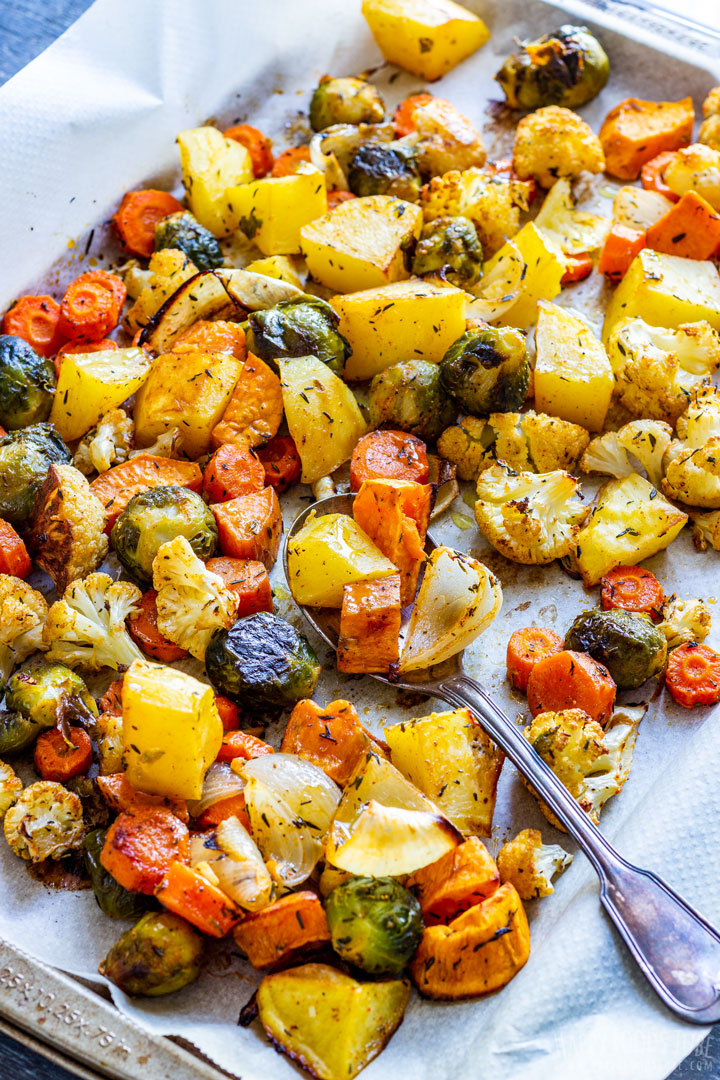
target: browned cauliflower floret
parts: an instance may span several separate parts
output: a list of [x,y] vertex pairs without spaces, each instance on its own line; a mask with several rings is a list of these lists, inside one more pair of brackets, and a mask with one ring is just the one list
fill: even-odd
[[6,840],[14,853],[24,859],[35,862],[48,858],[57,859],[80,846],[85,832],[82,804],[78,796],[58,783],[51,781],[39,781],[28,786],[5,814],[4,829]]
[[693,525],[693,541],[698,551],[707,551],[709,547],[720,552],[720,510],[711,512],[694,512],[690,514]]
[[698,141],[708,146],[715,151],[720,151],[720,87],[715,87],[708,93],[703,104],[703,112],[704,120],[699,130]]
[[22,781],[15,773],[10,765],[0,760],[0,821],[3,820],[7,812],[18,799],[23,789],[23,785]]
[[49,648],[49,657],[60,661],[73,668],[78,667],[96,670],[106,666],[118,670],[125,670],[135,659],[143,659],[143,654],[127,632],[125,619],[135,611],[142,594],[137,586],[128,582],[115,582],[106,573],[92,573],[87,578],[71,583],[63,597],[51,606],[43,634],[44,639]]
[[97,568],[108,552],[108,539],[104,532],[107,518],[103,506],[91,491],[87,479],[72,465],[50,465],[47,476],[35,499],[29,530],[35,561],[53,580],[60,596],[70,583],[89,574]]
[[716,210],[720,210],[720,150],[700,142],[676,151],[664,171],[664,179],[667,185],[675,194],[680,196],[691,190],[703,197]]
[[666,474],[662,487],[666,495],[686,504],[709,510],[720,509],[720,393],[709,380],[693,391],[686,412],[677,420],[677,430],[680,440],[672,443],[666,456]]
[[491,413],[487,420],[467,417],[445,430],[438,441],[438,449],[442,456],[456,465],[458,477],[462,480],[475,480],[481,472],[494,464],[499,459],[519,471],[547,472],[559,469],[574,471],[589,440],[589,433],[579,425],[545,414],[530,410],[524,413]]
[[[100,420],[83,438],[78,446],[73,459],[74,466],[85,475],[105,472],[113,466],[126,461],[133,443],[134,427],[132,418],[122,409],[116,408],[105,414]],[[149,448],[143,453],[154,453]]]
[[136,301],[125,317],[125,324],[129,332],[134,334],[145,325],[167,299],[178,289],[180,285],[198,272],[197,268],[184,252],[176,249],[168,248],[154,253],[151,257],[149,264],[148,284],[142,288]]
[[582,456],[580,464],[582,471],[621,478],[640,470],[636,468],[635,462],[639,463],[652,484],[659,488],[663,475],[663,460],[671,442],[672,428],[663,421],[649,420],[637,420],[624,425],[616,431],[607,432],[592,439]]
[[513,884],[522,900],[530,900],[553,894],[554,889],[551,883],[553,877],[563,872],[572,862],[573,856],[558,845],[544,845],[539,830],[525,829],[500,849],[496,860],[501,882]]
[[237,617],[238,603],[237,596],[224,585],[222,578],[208,570],[203,562],[197,556],[186,538],[179,536],[160,547],[153,562],[153,585],[157,592],[157,617],[158,629],[163,636],[184,648],[198,659],[204,660],[206,648],[213,633],[221,627],[230,627]]
[[600,140],[577,114],[568,109],[557,106],[546,106],[524,117],[517,126],[513,152],[513,168],[520,179],[535,178],[542,187],[549,188],[560,178],[576,178],[584,171],[595,173],[602,172],[605,166],[605,158]]
[[423,176],[440,176],[452,170],[460,170],[483,166],[487,157],[481,135],[471,122],[449,102],[438,97],[413,111],[413,119],[416,135],[410,137],[415,143],[416,161]]
[[665,598],[660,611],[661,620],[657,625],[666,637],[668,648],[673,648],[689,642],[700,642],[706,638],[711,628],[712,620],[709,608],[699,599],[680,600],[674,594]]
[[440,217],[466,217],[475,225],[485,257],[493,254],[502,247],[506,240],[518,232],[520,225],[520,211],[528,209],[529,187],[527,183],[495,176],[478,168],[471,168],[464,171],[452,171],[433,179],[422,188],[420,203],[426,223]]
[[46,648],[42,640],[43,627],[47,618],[48,608],[43,596],[24,581],[11,575],[0,574],[0,679],[6,683],[14,668],[34,652]]

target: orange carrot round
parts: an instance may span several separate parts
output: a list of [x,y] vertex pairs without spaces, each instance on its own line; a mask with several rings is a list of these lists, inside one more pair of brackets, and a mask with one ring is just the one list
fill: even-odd
[[97,341],[105,337],[117,325],[126,295],[125,286],[120,278],[105,271],[91,271],[81,275],[68,286],[61,304],[59,326],[64,336],[74,341]]
[[327,201],[328,211],[332,210],[341,203],[356,198],[356,197],[352,192],[340,189],[336,189],[327,193]]
[[153,189],[127,192],[111,222],[119,238],[129,252],[148,259],[154,252],[155,227],[160,220],[183,210],[182,204],[173,196],[167,192]]
[[7,574],[24,579],[29,575],[31,568],[31,561],[27,551],[26,545],[10,524],[4,520],[0,518],[0,573]]
[[203,481],[204,494],[213,502],[218,503],[226,502],[239,496],[261,491],[265,486],[265,468],[255,452],[249,447],[228,443],[223,445],[214,453],[205,469]]
[[262,562],[255,560],[224,557],[209,559],[205,568],[221,577],[226,587],[235,594],[239,601],[237,619],[262,611],[273,612],[273,600],[272,591],[267,571]]
[[215,694],[215,704],[219,714],[225,732],[237,729],[241,721],[241,712],[238,706],[227,698],[221,695]]
[[34,752],[34,764],[36,770],[42,779],[62,783],[76,776],[87,773],[92,762],[92,743],[88,734],[81,727],[69,727],[70,744],[69,745],[58,727],[44,732],[37,739]]
[[135,494],[152,487],[168,485],[187,487],[199,493],[202,488],[202,473],[196,462],[177,461],[148,454],[141,454],[108,470],[91,482],[90,489],[102,504],[109,519],[105,530],[108,536],[115,521]]
[[281,177],[293,175],[298,171],[299,166],[310,161],[310,154],[308,146],[300,146],[286,149],[276,158],[271,171],[271,176],[276,177]]
[[534,717],[543,712],[554,712],[574,708],[581,709],[601,724],[611,718],[616,696],[616,685],[606,668],[585,653],[563,650],[546,658],[535,665],[530,674],[527,687],[528,704]]
[[157,898],[164,907],[185,919],[205,934],[218,938],[225,936],[241,916],[241,912],[221,889],[193,869],[181,862],[174,862],[169,867],[155,893]]
[[506,662],[508,678],[514,688],[525,691],[533,668],[543,660],[563,650],[563,639],[552,630],[531,626],[515,631],[511,636],[507,644]]
[[155,659],[164,663],[185,659],[189,655],[187,651],[162,636],[158,629],[157,622],[157,593],[153,588],[144,593],[137,605],[137,610],[128,618],[128,628],[131,636],[145,653]]
[[429,477],[429,470],[426,444],[414,435],[392,430],[375,430],[362,437],[357,444],[351,457],[350,472],[351,490],[358,491],[364,481],[374,479],[398,479],[427,484]]
[[242,730],[237,730],[224,733],[222,745],[217,756],[217,760],[223,762],[230,762],[238,758],[247,760],[273,753],[274,749],[262,740]]
[[45,295],[22,296],[4,315],[2,321],[2,333],[19,337],[27,341],[40,356],[51,357],[60,347],[64,339],[59,327],[60,313],[60,306],[52,297]]
[[250,155],[255,179],[264,178],[271,170],[274,163],[274,157],[272,151],[272,140],[258,129],[248,124],[241,124],[229,128],[223,132],[224,137],[241,143],[248,151]]
[[706,646],[695,643],[687,643],[672,650],[669,655],[666,676],[666,685],[675,702],[685,707],[706,706],[713,705],[720,701],[720,653]]
[[416,130],[413,120],[413,114],[415,110],[427,104],[433,100],[434,96],[426,91],[409,96],[397,106],[393,116],[393,120],[398,137],[404,137]]
[[648,570],[640,566],[617,566],[601,579],[601,602],[603,610],[618,609],[634,612],[645,612],[656,617],[664,600],[664,590],[657,578]]
[[59,377],[63,358],[69,354],[80,354],[104,351],[110,351],[117,350],[118,346],[116,342],[109,338],[104,338],[99,341],[88,342],[78,341],[65,343],[59,350],[56,355],[54,360],[57,377]]
[[657,192],[674,202],[679,201],[680,196],[669,188],[666,183],[664,177],[665,170],[676,155],[676,151],[663,151],[642,166],[640,176],[643,189]]
[[279,495],[300,481],[301,473],[301,462],[294,440],[289,436],[277,436],[256,451],[265,469],[265,485],[274,488]]
[[221,320],[213,321],[199,320],[175,339],[171,351],[175,353],[187,352],[228,353],[241,361],[245,361],[246,357],[245,334],[240,324]]
[[574,256],[568,257],[568,263],[561,279],[561,285],[582,281],[591,274],[594,264],[591,256],[584,252]]
[[125,889],[150,895],[154,893],[172,863],[176,861],[186,862],[189,857],[189,833],[187,827],[171,811],[161,808],[138,808],[131,811],[122,812],[109,828],[100,857],[101,864]]

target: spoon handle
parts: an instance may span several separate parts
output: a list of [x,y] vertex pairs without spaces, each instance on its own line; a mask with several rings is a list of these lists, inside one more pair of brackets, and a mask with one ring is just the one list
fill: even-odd
[[699,1024],[720,1022],[720,933],[655,874],[633,866],[620,856],[582,810],[566,788],[513,723],[478,683],[464,674],[456,674],[440,681],[435,692],[450,704],[468,708],[575,839],[595,868],[601,883],[600,900],[645,977],[666,1005],[684,1020]]

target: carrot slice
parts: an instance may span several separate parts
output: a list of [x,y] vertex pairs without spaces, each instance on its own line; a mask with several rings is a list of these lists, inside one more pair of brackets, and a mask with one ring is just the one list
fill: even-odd
[[64,336],[74,341],[96,341],[102,339],[117,325],[126,295],[125,285],[120,278],[105,271],[96,270],[82,274],[68,286],[60,306],[59,329]]
[[123,678],[121,677],[112,682],[104,694],[97,702],[100,713],[103,714],[122,715],[122,694]]
[[127,192],[111,222],[120,240],[129,251],[144,258],[149,258],[154,251],[155,227],[160,220],[183,210],[182,204],[170,193],[154,189]]
[[286,149],[276,158],[271,170],[272,177],[281,177],[293,175],[297,172],[300,165],[310,162],[309,146],[300,146]]
[[166,808],[139,808],[122,812],[109,828],[100,858],[102,865],[121,885],[129,890],[151,895],[160,884],[171,864],[178,860],[187,861],[189,856],[189,833],[184,823]]
[[561,279],[561,285],[565,285],[583,280],[591,274],[594,264],[591,256],[584,252],[570,258]]
[[44,732],[37,739],[34,751],[34,764],[36,770],[42,779],[62,783],[74,777],[87,773],[92,763],[92,741],[82,727],[69,727],[70,744],[69,745],[58,727]]
[[4,520],[0,519],[0,573],[7,574],[24,579],[29,575],[31,568],[31,561],[27,551],[26,545],[10,524]]
[[352,192],[341,189],[335,189],[327,193],[327,202],[328,212],[337,206],[346,201],[356,198],[356,197]]
[[153,588],[144,593],[141,599],[136,606],[138,610],[131,614],[128,620],[128,628],[131,636],[145,653],[155,659],[164,663],[181,660],[188,657],[188,652],[172,642],[164,638],[159,632],[157,624],[157,593]]
[[634,612],[646,612],[656,617],[664,600],[664,590],[657,578],[648,570],[641,566],[617,566],[601,578],[601,602],[603,610],[618,609]]
[[274,488],[279,495],[300,481],[301,473],[301,463],[295,442],[290,436],[277,436],[269,441],[265,446],[258,449],[258,456],[265,469],[265,485]]
[[22,296],[5,314],[2,321],[2,333],[19,337],[28,342],[39,355],[50,358],[60,347],[64,339],[59,327],[60,313],[60,306],[52,297],[45,295]]
[[413,115],[416,109],[429,103],[434,99],[433,95],[427,92],[421,92],[405,98],[396,108],[393,117],[393,121],[399,138],[409,135],[416,129],[413,120]]
[[269,571],[273,566],[278,552],[282,531],[282,520],[280,506],[274,488],[266,487],[261,492],[240,496],[227,502],[210,505],[218,527],[220,547],[223,554],[235,558],[261,561]]
[[233,702],[224,696],[215,694],[215,704],[221,719],[224,731],[236,730],[239,726],[241,721],[241,709]]
[[190,352],[229,353],[242,362],[246,360],[245,334],[240,324],[222,320],[212,321],[199,320],[176,338],[170,350],[175,353]]
[[108,338],[104,338],[99,341],[93,342],[68,342],[61,347],[55,356],[54,362],[55,364],[56,374],[59,378],[63,358],[68,354],[87,353],[118,350],[118,346],[116,342]]
[[120,772],[99,776],[95,779],[106,804],[118,812],[125,811],[132,811],[136,809],[159,808],[168,809],[186,824],[189,816],[185,800],[149,794],[139,791],[132,786],[124,772]]
[[533,716],[549,711],[553,712],[575,708],[581,709],[600,724],[611,718],[616,696],[616,686],[607,669],[585,653],[564,650],[545,658],[533,667],[527,685],[528,704]]
[[300,950],[321,945],[331,941],[326,917],[321,901],[315,893],[308,890],[289,894],[260,910],[249,914],[234,930],[235,941],[257,969],[281,963],[289,959]]
[[257,560],[250,560],[225,557],[210,559],[206,564],[207,569],[221,577],[226,587],[238,597],[239,603],[237,619],[261,611],[273,612],[273,600],[272,591],[267,571],[263,563]]
[[664,174],[667,167],[676,155],[677,151],[664,151],[641,166],[641,182],[644,189],[658,192],[673,202],[677,202],[680,196],[669,188],[665,181]]
[[244,794],[240,792],[239,794],[218,801],[205,810],[196,821],[198,828],[204,830],[214,828],[223,821],[231,817],[237,817],[246,829],[251,832],[251,824],[247,812]]
[[525,691],[533,668],[541,661],[563,650],[563,639],[552,630],[531,626],[515,631],[508,641],[506,660],[508,679],[514,688]]
[[231,762],[237,758],[248,760],[268,754],[274,753],[274,749],[262,740],[242,730],[237,730],[224,733],[222,745],[216,759],[222,762]]
[[255,452],[249,447],[228,443],[221,446],[210,459],[204,473],[203,484],[203,492],[211,502],[222,503],[243,495],[259,492],[264,488],[265,468]]
[[646,231],[646,242],[648,247],[658,252],[698,260],[707,260],[713,257],[720,247],[720,216],[707,201],[695,191],[686,191],[674,206]]
[[274,157],[272,151],[272,140],[258,129],[248,124],[240,124],[229,128],[223,132],[224,137],[241,143],[248,151],[250,155],[255,179],[264,178],[271,170],[274,163]]
[[613,283],[618,283],[627,271],[634,258],[646,245],[646,234],[619,224],[614,223],[608,234],[601,252],[598,264],[598,271],[603,274]]
[[720,701],[720,653],[706,646],[695,643],[687,643],[670,651],[666,675],[666,685],[675,702],[685,707],[706,706],[713,705]]
[[133,496],[139,492],[156,486],[175,485],[189,488],[200,494],[202,486],[202,473],[197,463],[173,460],[142,453],[131,460],[113,467],[92,481],[89,489],[99,499],[108,515],[108,522],[105,531],[109,534],[115,521]]
[[164,907],[185,919],[204,933],[217,938],[225,936],[242,915],[225,893],[195,870],[181,862],[172,862],[155,892],[156,897]]
[[375,479],[397,479],[426,484],[429,480],[429,470],[426,444],[415,436],[403,432],[391,430],[377,430],[369,433],[361,438],[354,449],[351,459],[350,471],[351,491],[358,491],[364,481]]

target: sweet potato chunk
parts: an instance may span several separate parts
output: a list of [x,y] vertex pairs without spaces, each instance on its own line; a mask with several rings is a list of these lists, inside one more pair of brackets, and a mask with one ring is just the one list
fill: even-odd
[[263,909],[249,914],[234,930],[235,941],[246,954],[255,968],[263,968],[286,961],[299,951],[330,942],[330,935],[324,909],[318,896],[309,890],[289,894]]
[[130,811],[121,812],[109,829],[100,857],[103,866],[125,889],[152,895],[163,879],[171,864],[176,861],[187,862],[189,855],[189,835],[187,827],[173,813],[163,808],[137,807]]
[[271,569],[276,559],[282,534],[282,519],[280,505],[274,489],[266,486],[261,492],[238,497],[227,502],[210,505],[218,526],[220,545],[223,555],[233,558],[261,561],[267,570]]
[[407,886],[416,892],[421,905],[426,925],[447,924],[469,908],[484,901],[498,889],[500,883],[498,868],[481,840],[476,837],[471,837],[433,863],[415,872],[407,882]]
[[700,195],[694,191],[688,191],[660,219],[647,230],[646,237],[647,246],[659,252],[692,259],[707,260],[714,256],[720,246],[720,214]]
[[158,808],[168,809],[183,822],[188,823],[188,814],[187,805],[185,800],[150,794],[139,791],[132,786],[124,772],[119,772],[97,777],[96,782],[105,801],[112,809],[119,812],[124,811],[132,812],[137,809]]
[[643,165],[664,151],[674,151],[690,144],[692,136],[694,113],[692,98],[688,97],[677,102],[655,102],[632,98],[622,101],[608,113],[598,134],[606,157],[606,172],[615,177],[632,180],[637,178]]
[[253,447],[263,445],[277,434],[283,415],[283,402],[280,378],[262,361],[250,352],[221,419],[212,432],[212,443],[217,446],[227,442]]
[[345,786],[364,752],[369,748],[370,742],[361,725],[356,710],[350,702],[343,700],[334,701],[323,708],[311,699],[304,699],[296,704],[289,718],[281,746],[281,752],[297,755],[317,766],[341,786]]
[[399,569],[401,576],[401,606],[405,606],[414,600],[420,568],[425,559],[424,545],[432,502],[432,487],[411,481],[372,479],[364,481],[354,501],[353,516],[356,522],[375,543],[382,553]]
[[351,673],[387,672],[390,665],[399,659],[399,635],[401,623],[401,580],[398,574],[375,580],[354,583],[344,586],[337,654],[338,670]]

